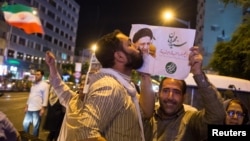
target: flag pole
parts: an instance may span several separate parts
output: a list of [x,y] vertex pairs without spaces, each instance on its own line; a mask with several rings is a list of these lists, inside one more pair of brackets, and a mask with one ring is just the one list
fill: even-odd
[[84,85],[83,94],[86,94],[88,91],[89,85],[88,81],[92,66],[93,56],[94,58],[94,51],[91,55],[89,67],[87,72]]
[[90,61],[89,67],[87,72],[84,85],[83,94],[86,94],[88,92],[89,86],[89,77],[92,67],[93,60],[95,55],[96,46],[95,44],[92,48],[92,51]]
[[10,27],[6,38],[7,42],[4,54],[5,57],[4,57],[7,62],[8,56],[8,48],[10,47],[11,37],[12,32],[13,28],[10,24],[9,27]]
[[[10,47],[11,37],[12,32],[13,28],[12,25],[8,24],[9,25],[9,29],[8,33],[6,37],[7,42],[6,47],[4,53],[4,58],[6,62],[8,58],[8,48]],[[9,3],[12,4],[14,3],[14,0],[9,0]],[[8,6],[8,2],[5,0],[5,4],[6,2]]]

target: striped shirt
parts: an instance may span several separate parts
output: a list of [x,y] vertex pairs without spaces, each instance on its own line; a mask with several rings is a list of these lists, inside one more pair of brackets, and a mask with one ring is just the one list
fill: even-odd
[[98,73],[91,76],[91,83],[88,94],[85,95],[85,100],[83,101],[79,99],[79,95],[71,91],[64,83],[61,79],[59,75],[55,76],[50,76],[50,80],[51,84],[55,89],[55,91],[58,96],[60,101],[66,108],[66,112],[58,140],[59,141],[72,141],[81,140],[86,138],[103,137],[109,141],[141,141],[140,129],[136,109],[131,97],[127,92],[127,91],[113,76],[101,73]]

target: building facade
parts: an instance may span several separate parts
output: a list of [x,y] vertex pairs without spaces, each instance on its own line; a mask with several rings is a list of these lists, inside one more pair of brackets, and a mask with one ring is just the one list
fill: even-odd
[[77,34],[78,23],[80,7],[74,0],[12,0],[9,4],[13,3],[17,3],[36,8],[40,18],[45,34],[26,34],[23,30],[8,25],[5,21],[3,17],[3,12],[0,13],[0,76],[5,75],[8,73],[12,73],[16,79],[20,79],[27,73],[31,72],[36,69],[41,69],[45,70],[48,69],[45,63],[45,52],[49,50],[53,52],[56,55],[58,67],[59,67],[63,64],[74,64],[74,56]]
[[196,29],[197,31],[195,44],[200,46],[203,50],[204,56],[204,66],[207,66],[213,54],[216,44],[221,41],[229,41],[231,38],[232,33],[233,33],[242,22],[243,14],[243,8],[230,3],[226,6],[221,2],[218,1],[220,0],[198,0],[197,8]]

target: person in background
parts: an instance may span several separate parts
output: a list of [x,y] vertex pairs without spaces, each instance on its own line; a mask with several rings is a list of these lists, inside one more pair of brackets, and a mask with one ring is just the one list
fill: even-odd
[[185,110],[183,104],[185,96],[186,90],[186,84],[184,80],[179,80],[171,78],[166,77],[161,80],[159,87],[159,101],[160,105],[156,110],[153,117],[149,121],[148,119],[144,120],[145,138],[149,141],[155,140],[164,141],[171,141],[175,140],[182,141],[199,141],[206,140],[208,136],[207,125],[210,124],[223,124],[223,120],[225,116],[225,112],[223,106],[222,98],[219,92],[214,85],[211,84],[205,74],[202,70],[202,64],[203,58],[200,52],[199,53],[199,48],[195,46],[190,49],[189,62],[194,79],[198,87],[201,96],[204,103],[204,109],[199,111],[195,110]]
[[141,73],[141,92],[139,96],[131,80],[132,70],[135,70],[141,67],[143,63],[143,59],[141,51],[134,46],[129,38],[119,30],[115,30],[115,31],[104,36],[98,40],[95,55],[102,67],[99,71],[91,75],[91,78],[88,83],[88,93],[77,93],[70,90],[68,86],[63,83],[56,67],[56,62],[54,54],[50,51],[46,52],[45,59],[50,71],[50,75],[49,80],[59,98],[61,104],[66,107],[66,112],[58,140],[63,141],[79,140],[84,141],[145,141],[143,127],[142,118],[149,118],[153,115],[155,98],[152,88],[151,77],[149,74]]
[[65,108],[61,105],[57,96],[55,93],[54,89],[51,86],[50,88],[49,97],[47,109],[47,113],[45,119],[44,126],[43,124],[43,129],[50,131],[47,137],[47,141],[57,141],[63,120],[65,112]]
[[47,105],[48,101],[49,88],[49,84],[45,81],[43,81],[44,71],[42,70],[36,70],[35,75],[35,80],[31,87],[28,99],[24,110],[25,114],[23,122],[23,126],[24,132],[29,133],[30,124],[32,123],[33,125],[33,131],[32,135],[36,136],[37,138],[39,135],[39,129],[41,122],[41,118],[45,112],[45,109]]
[[232,98],[234,99],[229,99],[225,101],[224,100],[224,105],[226,113],[225,120],[225,125],[243,125],[248,123],[249,122],[248,111],[244,104],[238,99],[236,98]]
[[19,133],[12,123],[4,113],[0,111],[0,141],[21,141],[21,137]]

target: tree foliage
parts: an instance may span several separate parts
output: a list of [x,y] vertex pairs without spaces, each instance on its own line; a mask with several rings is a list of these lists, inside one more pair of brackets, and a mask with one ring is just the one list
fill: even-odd
[[244,22],[240,25],[234,33],[233,33],[231,41],[225,42],[220,42],[215,46],[215,50],[213,55],[210,61],[209,66],[213,68],[213,70],[218,71],[219,74],[223,75],[236,77],[250,80],[250,37],[250,20],[249,15],[247,15]]
[[230,3],[234,3],[235,5],[249,7],[250,5],[250,1],[248,0],[218,0],[220,1],[226,4],[225,5],[225,6]]

